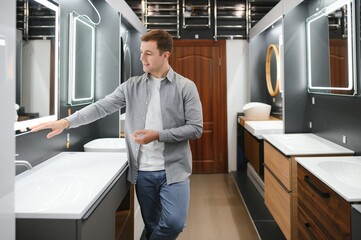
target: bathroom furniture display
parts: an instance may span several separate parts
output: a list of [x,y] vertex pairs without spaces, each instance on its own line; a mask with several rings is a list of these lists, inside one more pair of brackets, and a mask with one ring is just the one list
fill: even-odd
[[144,0],[144,24],[147,29],[156,29],[160,28],[164,30],[169,32],[172,36],[178,38],[180,37],[179,24],[179,0],[159,1],[150,1]]
[[350,222],[351,218],[351,208],[350,204],[312,174],[299,164],[297,168],[298,204],[298,235],[299,239],[345,239],[351,239],[351,226]]
[[361,172],[361,157],[357,156],[335,156],[331,157],[318,157],[296,158],[297,163],[298,209],[298,233],[300,239],[359,239],[351,235],[359,230],[359,222],[357,226],[356,213],[354,209],[361,200],[361,188],[360,184],[361,179],[361,175],[357,173]]
[[279,119],[275,117],[270,116],[269,120],[259,120],[257,121],[249,120],[244,116],[238,117],[238,122],[244,129],[244,150],[245,156],[256,172],[263,178],[263,134],[278,133],[283,133],[283,122]]
[[297,173],[297,163],[295,158],[301,156],[321,156],[344,155],[352,155],[354,152],[350,150],[319,137],[313,134],[265,134],[264,151],[264,199],[267,207],[287,239],[296,239],[297,235]]
[[67,152],[59,154],[30,170],[16,176],[15,187],[15,194],[16,234],[18,240],[26,239],[49,240],[72,240],[127,239],[133,239],[133,201],[134,192],[126,178],[128,166],[125,153]]
[[182,15],[182,28],[186,29],[191,28],[211,28],[211,5],[210,0],[203,0],[195,1],[187,0],[183,0]]
[[299,239],[361,239],[355,234],[360,233],[360,223],[361,217],[359,204],[361,200],[361,174],[361,156],[334,156],[332,157],[318,157],[296,158],[297,163],[298,209],[298,227]]

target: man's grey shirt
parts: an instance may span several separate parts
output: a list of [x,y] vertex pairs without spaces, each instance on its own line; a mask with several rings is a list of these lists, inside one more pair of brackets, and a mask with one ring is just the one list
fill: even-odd
[[[196,139],[201,137],[203,130],[203,121],[202,108],[198,92],[194,82],[176,73],[171,67],[162,83],[161,81],[160,92],[161,109],[163,124],[163,129],[159,133],[159,141],[165,144],[164,150],[165,170],[168,184],[183,181],[189,177],[192,171],[192,156],[189,143],[189,139]],[[66,118],[69,122],[71,129],[82,125],[87,124],[112,113],[126,106],[126,116],[125,131],[129,164],[128,179],[131,183],[136,183],[138,172],[138,158],[140,145],[134,142],[130,136],[136,130],[144,129],[149,100],[150,100],[149,75],[146,73],[141,76],[132,77],[115,89],[115,91],[104,98],[76,112],[72,115]]]

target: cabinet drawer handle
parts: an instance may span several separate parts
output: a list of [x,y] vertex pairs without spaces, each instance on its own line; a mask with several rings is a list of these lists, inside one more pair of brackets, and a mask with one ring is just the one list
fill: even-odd
[[304,176],[304,179],[306,183],[310,185],[313,190],[320,196],[323,198],[329,198],[330,196],[331,195],[327,192],[324,192],[310,180],[309,176],[305,175],[307,176]]
[[312,240],[316,240],[316,239],[310,228],[310,224],[309,223],[305,223],[304,225],[308,234]]

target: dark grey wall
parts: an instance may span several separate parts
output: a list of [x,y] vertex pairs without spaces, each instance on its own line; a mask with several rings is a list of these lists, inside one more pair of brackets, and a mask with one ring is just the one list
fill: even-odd
[[[275,97],[271,97],[267,89],[265,69],[265,62],[267,53],[267,49],[270,44],[274,44],[279,45],[279,37],[282,33],[282,20],[279,20],[263,32],[257,36],[251,39],[249,49],[250,62],[249,65],[249,77],[251,84],[251,102],[261,102],[266,103],[272,105],[272,112],[276,111],[279,112],[282,107],[282,101],[281,94],[279,94]],[[272,79],[275,83],[276,75],[276,64],[271,64],[271,71]],[[275,58],[270,63],[274,63]]]
[[[82,151],[85,143],[95,138],[102,137],[115,137],[119,136],[119,121],[118,114],[114,113],[100,121],[74,129],[70,129],[51,139],[47,140],[45,135],[50,131],[46,130],[35,133],[30,133],[16,137],[16,151],[19,155],[19,159],[24,159],[29,161],[35,165],[53,156],[62,151]],[[118,41],[119,33],[119,29],[118,14],[103,0],[98,0],[94,2],[100,12],[103,21],[97,27],[96,34],[97,38],[96,51],[96,100],[113,91],[119,83],[119,45]],[[89,3],[85,0],[58,0],[60,7],[61,18],[60,23],[60,56],[59,69],[60,81],[59,85],[60,101],[60,118],[67,116],[68,108],[73,112],[85,106],[79,106],[73,107],[67,105],[68,71],[68,16],[71,11],[75,11],[81,14],[86,14],[93,19],[96,23],[99,18]],[[70,132],[70,148],[66,150],[66,134]]]
[[306,67],[306,59],[305,61],[306,48],[305,23],[307,7],[307,3],[301,3],[300,5],[288,13],[284,17],[284,92],[285,90],[284,99],[284,109],[285,133],[309,132],[309,98],[307,90]]

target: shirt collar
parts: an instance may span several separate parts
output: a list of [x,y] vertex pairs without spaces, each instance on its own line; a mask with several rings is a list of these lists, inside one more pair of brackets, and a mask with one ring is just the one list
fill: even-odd
[[[172,82],[173,82],[173,81],[175,78],[175,74],[174,70],[170,67],[170,68],[165,78],[169,81]],[[150,74],[148,72],[146,75],[147,80],[148,80],[152,79],[150,78]]]

